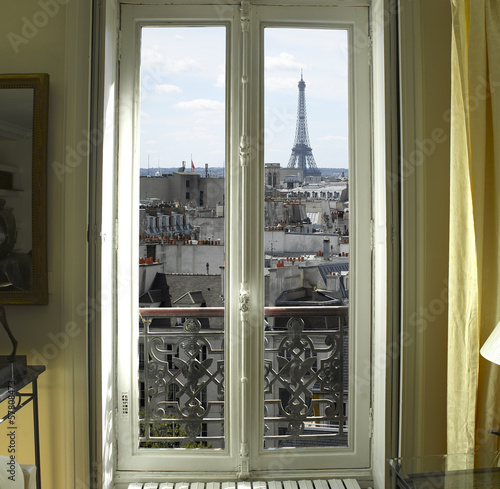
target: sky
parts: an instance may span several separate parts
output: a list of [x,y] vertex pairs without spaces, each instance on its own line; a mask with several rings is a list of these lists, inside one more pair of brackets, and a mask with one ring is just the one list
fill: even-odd
[[[140,166],[144,168],[169,167],[180,167],[184,160],[189,170],[193,160],[195,167],[223,167],[225,160],[225,44],[225,27],[162,27],[158,28],[143,28],[141,52],[141,69]],[[264,35],[265,98],[264,109],[264,143],[266,163],[279,163],[286,168],[294,145],[298,100],[298,84],[302,72],[306,87],[305,91],[309,137],[317,167],[348,168],[348,101],[347,35],[345,31],[316,29],[266,28]]]

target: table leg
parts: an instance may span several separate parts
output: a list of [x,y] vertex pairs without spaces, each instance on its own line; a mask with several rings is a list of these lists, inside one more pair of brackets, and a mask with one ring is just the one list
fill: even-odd
[[34,430],[34,442],[35,454],[36,476],[36,485],[37,489],[41,489],[41,478],[40,457],[39,434],[38,404],[37,387],[37,381],[36,377],[32,383],[33,401]]

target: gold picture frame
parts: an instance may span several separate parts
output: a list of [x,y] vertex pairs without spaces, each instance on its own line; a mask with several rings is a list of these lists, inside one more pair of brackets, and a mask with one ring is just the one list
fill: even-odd
[[0,304],[35,304],[42,305],[48,303],[47,252],[47,144],[48,124],[49,74],[1,74],[0,79]]

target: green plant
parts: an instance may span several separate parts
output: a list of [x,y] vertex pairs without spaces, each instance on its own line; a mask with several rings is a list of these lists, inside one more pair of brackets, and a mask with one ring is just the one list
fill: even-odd
[[[153,438],[162,438],[161,440],[153,440],[140,442],[139,447],[142,448],[212,448],[212,444],[205,442],[196,442],[191,440],[186,442],[178,441],[171,441],[163,440],[163,438],[171,438],[171,437],[182,438],[187,437],[186,431],[182,429],[181,424],[174,421],[181,418],[169,412],[160,422],[149,422],[150,428],[149,436]],[[145,436],[145,414],[142,410],[140,413],[140,435]],[[164,421],[168,419],[168,420],[173,420],[169,422]]]

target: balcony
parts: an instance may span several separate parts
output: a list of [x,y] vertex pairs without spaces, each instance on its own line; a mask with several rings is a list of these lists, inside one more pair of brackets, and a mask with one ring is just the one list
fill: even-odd
[[[138,374],[141,388],[140,446],[144,448],[201,448],[220,449],[224,447],[225,360],[224,355],[224,308],[214,307],[196,308],[140,308],[139,346],[141,361]],[[342,306],[305,307],[267,307],[264,312],[266,323],[264,335],[264,448],[344,446],[348,445],[348,307]]]

